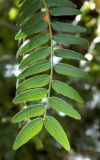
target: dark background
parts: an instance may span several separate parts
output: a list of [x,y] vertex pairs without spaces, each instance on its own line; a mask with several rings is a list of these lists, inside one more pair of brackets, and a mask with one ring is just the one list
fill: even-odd
[[[82,96],[86,103],[82,105],[73,102],[73,106],[79,111],[82,117],[82,121],[78,121],[58,113],[50,110],[50,114],[54,115],[61,123],[68,135],[71,145],[71,150],[69,153],[62,149],[60,145],[43,129],[40,135],[33,139],[16,151],[12,151],[12,146],[15,138],[19,130],[20,126],[19,124],[13,125],[11,122],[11,117],[20,110],[19,106],[15,106],[12,104],[12,100],[15,95],[15,89],[16,77],[18,74],[18,61],[15,57],[17,49],[17,41],[14,40],[14,37],[18,30],[16,26],[16,21],[18,10],[18,6],[16,0],[0,0],[0,160],[100,160],[100,15],[98,10],[97,10],[93,1],[73,0],[83,12],[83,14],[80,18],[79,16],[75,19],[76,17],[68,18],[68,21],[74,21],[87,28],[87,32],[81,35],[89,41],[89,45],[82,47],[72,47],[70,48],[80,52],[86,56],[90,61],[89,63],[71,61],[71,62],[87,71],[91,75],[92,79],[91,81],[87,81],[80,79],[68,79],[68,83],[75,87]],[[66,22],[67,21],[66,17],[64,17]]]

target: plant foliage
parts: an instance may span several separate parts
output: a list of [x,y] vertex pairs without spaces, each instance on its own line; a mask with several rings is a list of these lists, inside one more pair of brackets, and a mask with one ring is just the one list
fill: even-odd
[[[23,104],[24,109],[19,112],[12,118],[12,122],[14,123],[18,122],[39,116],[39,118],[33,119],[22,128],[17,137],[14,144],[13,149],[15,150],[24,144],[33,137],[39,133],[42,130],[43,124],[46,129],[66,150],[70,151],[70,145],[67,136],[65,132],[57,120],[51,116],[47,116],[47,111],[49,107],[59,112],[65,113],[66,115],[76,119],[81,119],[80,114],[69,104],[61,98],[56,97],[62,95],[61,97],[67,97],[78,102],[83,103],[83,100],[76,90],[66,83],[56,79],[54,74],[59,74],[63,76],[68,76],[84,78],[88,79],[90,78],[88,74],[82,70],[76,67],[69,64],[61,63],[54,64],[53,60],[54,56],[59,57],[62,59],[72,59],[80,61],[81,60],[87,61],[87,59],[81,54],[75,51],[70,50],[61,48],[61,45],[86,45],[88,41],[73,34],[74,34],[86,31],[84,27],[77,25],[66,23],[62,21],[52,19],[52,17],[63,16],[71,16],[81,14],[81,12],[77,9],[75,4],[68,0],[30,0],[28,3],[28,0],[19,0],[20,7],[18,16],[17,23],[20,27],[19,31],[15,38],[17,40],[23,40],[22,44],[19,48],[17,52],[17,57],[22,56],[22,60],[19,67],[21,71],[18,77],[18,83],[16,95],[13,101],[16,104]],[[52,89],[56,94],[58,96],[51,96]],[[41,100],[45,98],[46,99],[45,103]]]

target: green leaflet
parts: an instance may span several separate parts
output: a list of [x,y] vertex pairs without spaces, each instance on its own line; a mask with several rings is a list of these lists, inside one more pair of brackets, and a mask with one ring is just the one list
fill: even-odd
[[22,72],[18,77],[18,79],[22,79],[29,76],[34,75],[38,73],[41,73],[50,69],[51,66],[49,61],[45,60],[43,61],[41,61],[34,64],[30,66],[23,71]]
[[51,135],[52,136],[58,141],[56,142],[59,142],[62,146],[63,147],[67,150],[69,151],[70,150],[70,146],[67,136],[64,131],[63,129],[59,123],[56,119],[50,116],[47,116],[45,119],[44,124],[46,129]]
[[30,5],[31,4],[32,6],[33,0],[30,1],[30,3],[27,3],[27,0],[22,0],[20,1],[24,1],[23,2],[19,9],[19,13],[22,14],[22,12],[26,10]]
[[18,4],[20,4],[25,0],[18,0]]
[[17,136],[13,146],[14,151],[15,150],[22,146],[24,144],[36,135],[42,130],[43,124],[43,120],[40,118],[38,118],[34,120],[24,126],[22,130],[21,130]]
[[63,6],[76,8],[77,6],[73,3],[71,1],[65,0],[47,0],[48,5],[52,6],[52,7],[56,6],[54,7],[59,6]]
[[87,72],[85,72],[82,70],[78,68],[68,64],[60,63],[58,64],[56,64],[54,68],[56,72],[60,74],[65,75],[76,77],[85,78],[86,79],[90,79],[90,77]]
[[81,118],[80,114],[73,108],[72,107],[72,106],[68,104],[68,103],[61,99],[56,97],[50,97],[49,102],[50,106],[54,109],[60,112],[62,112],[71,117],[76,119],[80,120]]
[[34,105],[29,107],[28,105],[28,108],[22,110],[15,115],[12,119],[12,123],[16,123],[30,118],[42,115],[44,113],[45,109],[46,108],[42,105],[38,105],[36,104]]
[[57,80],[53,80],[52,86],[54,90],[58,93],[62,95],[70,98],[78,102],[83,103],[84,101],[83,100],[77,92],[70,86],[69,85]]
[[50,9],[50,14],[53,16],[69,16],[81,14],[81,11],[73,8],[68,7],[70,8],[62,7],[56,7],[58,8],[54,8]]
[[45,15],[45,13],[43,12],[37,12],[31,16],[23,25],[22,23],[21,29],[24,29],[29,27],[29,29],[31,25],[32,26],[41,21],[43,21],[43,19]]
[[34,4],[30,3],[31,4],[27,7],[26,8],[22,13],[22,15],[21,13],[17,20],[17,24],[20,25],[21,24],[34,13],[40,9],[42,5],[41,1],[37,0],[36,0],[32,3]]
[[76,25],[67,23],[57,22],[53,22],[52,24],[52,28],[57,31],[60,32],[74,33],[76,33],[79,32],[77,33],[81,32],[85,32],[86,30],[86,28]]
[[78,37],[74,36],[76,35],[62,34],[57,34],[59,35],[55,35],[54,38],[57,43],[62,44],[66,44],[64,45],[69,44],[83,45],[87,45],[88,43],[88,41],[82,38]]
[[42,87],[48,84],[50,79],[50,76],[46,75],[39,75],[35,76],[26,80],[21,83],[20,84],[17,89],[17,92],[19,92],[23,91],[27,89],[36,88]]
[[35,88],[37,89],[33,89],[27,90],[17,95],[16,96],[13,100],[13,103],[16,104],[28,102],[36,100],[40,100],[46,97],[47,95],[47,90],[44,88]]
[[41,48],[35,51],[30,54],[24,59],[22,60],[20,64],[20,68],[23,68],[33,63],[43,59],[47,57],[51,54],[51,48],[46,47],[42,47],[44,48]]
[[77,52],[66,49],[58,49],[56,50],[55,51],[55,55],[58,57],[69,59],[73,59],[81,61],[80,60],[88,61],[83,55]]
[[30,35],[34,34],[45,31],[48,27],[48,24],[44,22],[39,22],[37,25],[37,22],[34,26],[34,24],[29,27],[22,29],[21,29],[15,37],[16,40],[28,37]]
[[31,51],[31,50],[36,48],[39,47],[39,46],[44,44],[48,42],[50,38],[50,34],[48,33],[45,33],[41,34],[37,36],[30,40],[26,40],[20,47],[17,52],[17,58],[20,54],[20,56],[23,55],[29,51]]

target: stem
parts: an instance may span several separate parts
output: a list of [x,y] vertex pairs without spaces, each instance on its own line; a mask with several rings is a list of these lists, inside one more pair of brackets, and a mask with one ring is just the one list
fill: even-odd
[[[51,21],[49,13],[48,7],[46,3],[46,0],[42,0],[45,8],[46,10],[46,14],[48,18],[49,31],[50,35],[51,51],[51,68],[50,79],[48,91],[48,97],[47,95],[48,101],[50,96],[51,90],[51,88],[53,76],[53,57],[54,53],[53,44],[53,38],[52,40],[53,35],[52,34]],[[47,100],[45,108],[44,119],[45,119],[48,106],[48,102]]]

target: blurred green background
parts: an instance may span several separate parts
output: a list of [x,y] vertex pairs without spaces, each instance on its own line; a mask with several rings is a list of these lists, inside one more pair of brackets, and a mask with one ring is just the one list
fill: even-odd
[[73,0],[83,12],[83,16],[71,17],[64,17],[66,21],[73,21],[87,28],[87,32],[81,35],[89,41],[89,45],[82,47],[75,47],[71,46],[70,48],[74,50],[78,51],[85,55],[89,61],[88,63],[82,61],[80,62],[70,61],[70,63],[73,63],[86,71],[91,75],[92,79],[91,81],[87,81],[80,79],[67,79],[68,83],[70,84],[79,91],[86,103],[82,105],[72,102],[75,107],[80,113],[82,116],[82,120],[80,121],[75,120],[68,117],[63,114],[55,112],[50,110],[50,114],[54,115],[61,123],[65,130],[68,135],[71,145],[71,150],[69,153],[62,149],[60,145],[44,130],[40,135],[30,141],[22,147],[16,151],[12,151],[12,146],[15,138],[17,134],[20,129],[20,124],[13,125],[11,122],[11,117],[20,110],[19,106],[15,106],[12,104],[12,100],[15,95],[16,84],[16,77],[19,71],[18,66],[19,61],[15,57],[18,46],[17,43],[19,43],[13,39],[18,30],[18,27],[16,27],[16,20],[18,12],[18,6],[16,0],[0,0],[0,160],[100,160],[100,15],[99,10],[93,1],[77,0]]

